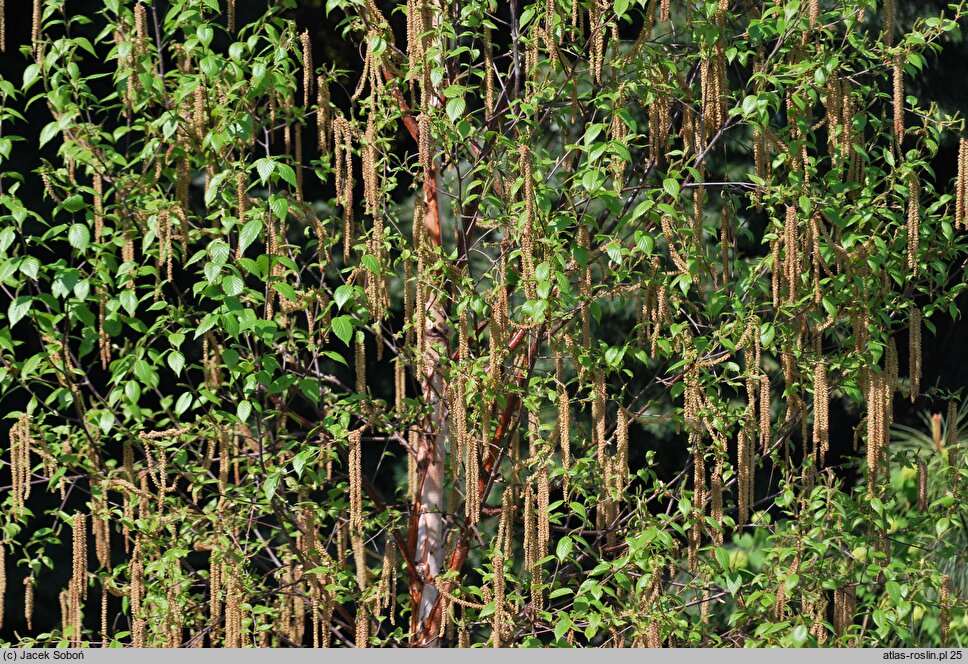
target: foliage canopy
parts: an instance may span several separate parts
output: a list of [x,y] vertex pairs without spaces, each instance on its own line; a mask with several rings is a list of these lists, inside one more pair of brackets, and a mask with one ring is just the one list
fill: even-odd
[[[966,468],[956,403],[925,444],[889,442],[895,396],[919,400],[921,337],[963,292],[968,202],[968,143],[961,139],[956,182],[936,179],[933,162],[964,124],[904,91],[964,16],[965,3],[900,24],[892,1],[508,0],[326,0],[322,21],[363,53],[355,73],[313,62],[312,37],[294,24],[288,0],[242,22],[232,0],[106,1],[95,14],[71,13],[62,0],[38,0],[21,86],[2,80],[0,157],[17,148],[17,124],[49,114],[38,141],[50,159],[38,174],[3,174],[0,281],[10,302],[0,320],[0,391],[10,411],[10,490],[3,505],[5,565],[25,571],[27,593],[45,591],[58,550],[71,540],[74,564],[61,594],[61,619],[28,619],[13,637],[19,643],[170,645],[938,645],[968,641],[964,582],[946,561],[964,556]],[[30,210],[19,194],[40,181],[49,206]],[[830,444],[853,436],[860,458]]]

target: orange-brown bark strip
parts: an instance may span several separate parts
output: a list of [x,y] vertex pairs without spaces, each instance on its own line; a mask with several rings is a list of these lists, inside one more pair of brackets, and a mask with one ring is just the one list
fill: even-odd
[[[520,413],[521,400],[517,393],[512,393],[509,398],[489,443],[486,456],[482,465],[479,482],[480,501],[482,506],[486,503],[487,497],[494,482],[501,458],[506,448],[502,441],[510,439],[508,435],[513,427],[513,418]],[[467,558],[472,529],[466,526],[462,528],[448,562],[448,572],[459,572]],[[541,325],[529,350],[528,363],[530,369],[526,372],[519,372],[516,379],[519,390],[524,389],[534,365],[537,349],[546,329]],[[439,633],[440,622],[443,605],[439,596],[424,627],[427,635],[435,635]],[[509,351],[513,352],[527,336],[527,329],[521,329],[512,338],[508,345]],[[423,634],[414,639],[417,645],[423,645],[426,638]]]

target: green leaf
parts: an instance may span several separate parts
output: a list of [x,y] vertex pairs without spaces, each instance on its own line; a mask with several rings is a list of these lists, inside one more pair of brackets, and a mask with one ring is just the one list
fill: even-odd
[[563,614],[556,624],[554,629],[555,639],[561,639],[566,635],[573,625],[571,618],[567,614]]
[[264,186],[268,183],[268,179],[275,169],[277,164],[273,160],[264,157],[259,159],[254,163],[261,182]]
[[228,244],[223,241],[214,241],[209,247],[209,254],[213,262],[217,265],[221,266],[226,262],[230,253],[230,248]]
[[224,277],[221,283],[223,291],[227,296],[234,297],[240,294],[244,289],[244,282],[240,277],[230,274]]
[[288,165],[279,163],[275,165],[279,175],[282,179],[293,187],[297,186],[297,181],[294,170]]
[[269,196],[269,207],[277,219],[285,220],[288,214],[289,206],[288,202],[284,197],[278,196]]
[[354,326],[352,317],[348,316],[340,316],[335,318],[331,322],[331,329],[337,336],[341,340],[348,346],[349,346],[353,333]]
[[556,555],[559,561],[563,561],[569,557],[573,549],[573,540],[568,536],[563,536],[558,542],[556,548]]
[[676,179],[672,178],[666,178],[663,182],[663,187],[666,193],[674,199],[678,199],[680,191],[680,187],[679,183]]
[[137,309],[137,297],[133,290],[125,288],[119,295],[119,300],[123,308],[127,311],[130,316],[134,316]]
[[236,414],[239,420],[243,423],[247,421],[251,413],[252,409],[251,403],[247,400],[242,400],[237,406],[237,412]]
[[334,301],[336,304],[338,309],[342,309],[345,303],[353,297],[354,291],[353,287],[348,284],[343,284],[336,289],[334,293]]
[[83,198],[79,194],[75,194],[65,199],[62,204],[62,207],[69,212],[77,212],[83,209],[86,204]]
[[179,398],[176,403],[174,408],[176,415],[180,416],[186,412],[191,404],[193,397],[190,392],[184,392]]
[[8,314],[9,325],[12,327],[27,314],[31,307],[32,303],[32,298],[28,296],[19,296],[10,303],[8,309]]
[[209,24],[204,24],[197,27],[196,34],[200,42],[207,48],[209,47],[214,35],[214,29]]
[[26,256],[21,262],[19,268],[21,273],[33,280],[36,280],[38,276],[40,268],[40,260],[33,256]]
[[90,238],[90,233],[87,225],[76,223],[69,228],[68,237],[69,242],[76,250],[83,252],[89,244]]
[[247,222],[243,227],[239,234],[239,243],[238,254],[241,255],[258,237],[262,229],[262,220],[255,218]]
[[463,97],[453,97],[448,100],[446,104],[446,112],[451,121],[455,122],[464,114],[466,107],[466,103]]
[[275,494],[277,488],[282,476],[280,472],[275,472],[267,478],[263,486],[264,491],[266,498],[271,500]]
[[185,357],[179,350],[171,350],[167,356],[167,364],[176,375],[176,376],[180,376],[181,372],[185,365]]

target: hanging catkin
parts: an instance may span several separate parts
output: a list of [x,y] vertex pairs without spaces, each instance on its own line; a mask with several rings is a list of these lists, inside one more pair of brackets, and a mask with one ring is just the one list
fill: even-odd
[[740,528],[748,522],[753,488],[753,459],[755,452],[752,442],[747,434],[746,427],[741,427],[737,436],[737,460],[738,472],[737,487],[738,501],[738,521]]
[[879,372],[870,372],[869,387],[867,393],[867,431],[868,435],[867,454],[868,480],[868,497],[874,497],[878,477],[881,458],[885,443],[886,423],[886,380],[884,374]]
[[922,317],[920,308],[913,308],[910,314],[909,325],[909,374],[910,396],[912,403],[918,398],[920,391],[920,386],[922,367],[922,350],[921,337]]
[[493,115],[495,108],[494,64],[492,35],[490,26],[485,23],[483,32],[484,46],[485,88],[485,103],[486,119],[488,119]]
[[899,147],[902,142],[904,134],[904,85],[903,70],[901,56],[898,55],[894,58],[892,71],[893,73],[893,130],[896,142]]
[[550,539],[549,506],[550,502],[549,493],[549,479],[547,465],[542,463],[538,470],[537,477],[538,488],[537,501],[537,560],[544,558],[548,553],[548,546]]
[[[660,4],[659,17],[660,22],[665,22],[670,20],[670,0],[661,0]],[[578,0],[575,0],[577,5]]]
[[918,176],[912,172],[909,176],[909,188],[907,212],[907,236],[908,266],[913,275],[917,275],[919,248],[920,208],[920,185]]
[[39,42],[41,37],[42,2],[43,0],[34,0],[33,5],[31,36],[31,45],[37,57],[39,58],[40,46]]
[[30,459],[33,442],[30,431],[30,417],[25,413],[20,415],[17,421],[9,430],[10,454],[11,458],[10,463],[12,479],[11,487],[12,501],[12,513],[18,517],[23,514],[25,502],[29,498],[31,490],[31,463]]
[[324,154],[330,152],[330,137],[333,131],[333,121],[330,102],[330,96],[328,82],[321,74],[317,79],[316,83],[317,99],[317,146],[320,152]]
[[525,292],[528,298],[532,300],[537,298],[534,281],[535,261],[535,233],[537,225],[536,217],[536,204],[530,148],[524,144],[518,146],[518,174],[522,178],[525,207],[525,224],[521,235],[522,277]]
[[557,404],[558,438],[561,449],[561,459],[563,474],[563,481],[566,493],[571,463],[570,434],[570,399],[564,383],[564,363],[560,353],[556,360]]
[[366,364],[365,341],[364,337],[362,333],[357,333],[356,337],[355,352],[356,391],[360,394],[366,394],[367,389],[366,382]]
[[894,39],[893,37],[895,21],[895,0],[885,0],[882,11],[882,18],[883,22],[882,33],[882,40],[886,46],[892,46]]
[[598,369],[594,374],[594,380],[592,408],[593,439],[596,450],[596,459],[600,469],[604,468],[605,463],[606,435],[606,393],[604,375],[604,371]]
[[493,583],[494,587],[494,612],[492,618],[492,641],[493,647],[498,648],[502,647],[502,632],[504,628],[504,600],[505,596],[504,561],[502,554],[499,550],[495,550],[492,559],[492,564],[494,572],[494,579]]
[[28,632],[32,630],[32,622],[34,603],[34,580],[32,574],[24,579],[24,614]]
[[762,451],[764,455],[768,452],[770,445],[771,433],[770,428],[771,406],[771,399],[770,382],[769,377],[765,374],[761,374],[759,381],[760,392],[759,401],[759,438]]
[[622,498],[629,472],[628,456],[629,434],[629,415],[625,408],[619,406],[617,415],[616,428],[616,463],[615,467],[616,481],[616,487],[620,498]]
[[362,503],[362,485],[361,450],[362,430],[358,429],[349,433],[349,441],[348,460],[350,515],[349,520],[351,532],[362,532],[363,528]]
[[818,465],[822,467],[829,448],[829,396],[826,372],[826,364],[818,362],[815,367],[814,382],[814,408],[813,441],[817,454]]
[[313,74],[313,69],[312,50],[310,36],[308,30],[301,32],[300,39],[302,50],[303,88],[303,106],[308,108],[312,90]]
[[95,173],[93,177],[93,182],[94,198],[93,202],[94,222],[94,236],[96,244],[101,244],[103,235],[103,182],[100,173]]
[[723,542],[723,464],[724,450],[720,450],[717,445],[716,457],[716,461],[711,480],[711,516],[717,525],[713,531],[713,541],[716,546],[722,546]]
[[958,440],[958,406],[956,402],[950,401],[947,408],[945,432],[945,446],[950,449],[956,445]]
[[479,518],[481,506],[481,497],[479,489],[479,479],[480,457],[478,440],[477,436],[467,436],[464,443],[465,461],[465,516],[469,525],[476,524]]
[[948,575],[943,575],[939,595],[940,644],[942,648],[947,647],[949,642],[951,618],[951,608],[954,603],[951,597],[953,588],[951,577]]
[[917,462],[917,508],[922,511],[926,511],[928,506],[927,477],[927,464],[920,458]]
[[968,230],[968,139],[962,137],[959,141],[959,149],[957,163],[956,192],[956,208],[955,212],[956,228],[963,228]]
[[236,27],[236,0],[228,0],[227,5],[227,31],[234,34]]
[[788,205],[786,209],[784,233],[785,261],[785,279],[788,289],[788,302],[792,304],[796,299],[801,271],[798,220],[796,207]]
[[3,617],[5,613],[6,574],[5,551],[5,544],[0,540],[0,628],[2,628],[3,622]]

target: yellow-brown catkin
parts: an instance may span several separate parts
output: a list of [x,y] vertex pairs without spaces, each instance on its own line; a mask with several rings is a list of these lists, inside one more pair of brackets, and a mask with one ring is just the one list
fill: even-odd
[[604,468],[605,460],[606,436],[606,395],[604,373],[601,369],[594,373],[594,389],[592,406],[593,439],[596,450],[596,459],[600,468]]
[[534,280],[535,260],[534,252],[535,246],[535,234],[537,226],[536,214],[537,210],[536,205],[533,173],[530,148],[523,144],[518,147],[519,161],[518,166],[519,175],[523,182],[523,192],[525,204],[525,224],[521,238],[521,250],[523,274],[523,282],[526,295],[530,299],[537,299]]
[[722,546],[723,542],[723,460],[724,452],[717,450],[717,457],[711,480],[711,516],[716,523],[716,527],[713,533],[713,541],[716,546]]
[[39,41],[41,36],[42,0],[34,0],[33,5],[31,36],[31,42],[35,53],[39,53]]
[[195,89],[193,93],[193,107],[192,124],[194,132],[197,138],[202,139],[206,132],[206,92],[204,84],[199,84]]
[[489,25],[485,25],[483,33],[484,35],[484,55],[485,77],[485,109],[487,118],[493,115],[495,107],[494,65],[491,29]]
[[809,5],[809,24],[811,29],[815,28],[819,20],[820,10],[820,0],[810,0]]
[[313,74],[313,68],[312,51],[310,37],[308,30],[299,35],[302,47],[303,86],[303,106],[308,108],[312,90]]
[[968,139],[962,137],[959,142],[959,150],[957,164],[956,193],[956,208],[955,212],[956,228],[961,228],[968,229]]
[[814,408],[813,441],[817,455],[818,464],[822,466],[829,448],[829,391],[826,374],[826,365],[822,363],[817,363],[815,368],[814,383]]
[[34,603],[34,580],[32,574],[24,579],[25,594],[24,599],[24,604],[25,608],[24,612],[26,625],[28,631],[32,631],[32,622]]
[[945,437],[945,445],[950,448],[957,444],[958,438],[958,406],[956,402],[952,401],[948,405],[946,418]]
[[356,335],[355,356],[356,391],[361,394],[366,394],[366,365],[365,340],[362,334]]
[[940,413],[934,413],[932,416],[932,441],[935,449],[939,451],[943,448],[942,419]]
[[760,412],[759,415],[759,437],[761,448],[764,455],[769,449],[771,436],[770,425],[771,408],[770,397],[771,397],[769,377],[765,374],[761,374],[759,381],[760,390],[759,403]]
[[5,547],[4,543],[0,540],[0,628],[2,628],[5,605],[6,581]]
[[[134,254],[134,236],[133,232],[129,230],[124,233],[124,243],[122,247],[122,262],[129,263],[133,263],[135,259]],[[126,285],[128,289],[134,289],[135,285],[134,276],[135,268],[132,267],[128,274]]]
[[620,498],[622,497],[629,472],[628,457],[629,433],[629,414],[624,408],[620,406],[617,413],[616,432],[616,485]]
[[882,29],[882,39],[885,45],[889,46],[893,45],[894,37],[895,15],[895,0],[885,0],[882,11],[883,28]]
[[234,33],[236,28],[236,0],[228,0],[227,5],[227,28],[229,33]]
[[93,181],[94,199],[93,203],[94,219],[94,236],[96,244],[100,244],[103,236],[103,183],[101,175],[96,173],[93,177]]
[[481,506],[481,497],[479,489],[480,454],[477,436],[466,436],[463,446],[465,456],[465,516],[469,525],[477,524],[479,518]]
[[920,207],[920,185],[918,177],[914,172],[909,175],[909,188],[907,212],[907,248],[908,266],[914,276],[917,272],[919,249]]
[[418,117],[418,157],[419,163],[423,171],[423,177],[424,181],[428,181],[432,177],[433,169],[433,157],[431,147],[431,137],[432,131],[430,117],[427,113],[421,113]]
[[951,608],[954,603],[951,596],[953,589],[952,581],[950,575],[944,575],[942,581],[939,593],[939,610],[940,633],[941,647],[948,647],[950,634],[951,612]]
[[755,451],[745,428],[740,428],[737,437],[737,485],[738,523],[742,528],[748,521],[751,503],[753,475],[753,458]]
[[321,74],[317,79],[316,83],[317,101],[317,146],[321,153],[327,153],[330,149],[330,139],[333,129],[333,122],[330,101],[330,94],[327,80]]
[[[364,186],[364,201],[366,213],[375,217],[379,215],[379,186],[377,168],[376,130],[374,116],[370,113],[361,150],[363,182]],[[380,221],[375,218],[374,222],[375,226]],[[374,240],[378,233],[374,232]]]
[[868,439],[867,454],[868,476],[868,497],[874,497],[882,454],[885,448],[887,432],[890,424],[888,411],[889,405],[889,392],[886,378],[884,374],[871,372],[867,399],[868,410],[867,421]]
[[893,130],[896,142],[899,146],[902,143],[904,134],[904,75],[901,56],[897,55],[893,62]]
[[911,310],[909,325],[909,372],[910,398],[913,403],[919,395],[922,367],[921,336],[922,318],[921,311],[918,307]]
[[530,572],[533,568],[537,558],[536,543],[536,526],[534,510],[534,494],[530,481],[525,488],[523,507],[523,529],[524,567],[525,571]]
[[926,511],[928,504],[927,481],[927,466],[925,462],[919,459],[917,462],[917,505],[919,510]]
[[357,429],[349,433],[349,449],[348,454],[349,466],[350,514],[350,529],[355,532],[362,532],[363,528],[362,501],[362,484],[361,451],[362,430]]
[[0,52],[6,52],[6,36],[5,13],[5,0],[0,0]]
[[494,603],[494,612],[492,616],[492,641],[493,647],[498,648],[502,647],[502,634],[504,627],[504,602],[505,596],[504,561],[503,556],[499,550],[495,550],[492,559],[492,564],[494,572],[494,595],[493,599]]
[[547,466],[543,463],[539,469],[537,475],[538,490],[537,499],[538,518],[537,521],[537,559],[539,560],[548,554],[548,546],[550,539],[549,504],[550,504],[549,493],[549,479]]
[[788,302],[793,303],[796,298],[801,269],[800,260],[798,219],[795,206],[787,206],[786,211],[784,235],[785,255],[785,279],[788,289]]
[[564,383],[564,365],[563,361],[559,355],[557,362],[557,415],[559,435],[559,443],[561,447],[561,460],[563,472],[563,482],[567,488],[571,462],[570,435],[570,402],[568,393]]

